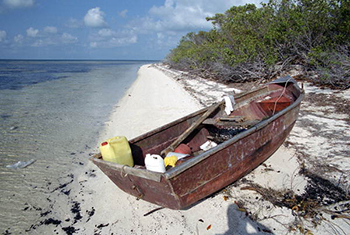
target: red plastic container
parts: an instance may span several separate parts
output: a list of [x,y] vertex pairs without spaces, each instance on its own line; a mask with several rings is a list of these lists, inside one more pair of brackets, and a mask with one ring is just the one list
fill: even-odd
[[192,152],[191,148],[187,145],[185,144],[181,144],[173,151],[177,153],[188,154],[190,155]]

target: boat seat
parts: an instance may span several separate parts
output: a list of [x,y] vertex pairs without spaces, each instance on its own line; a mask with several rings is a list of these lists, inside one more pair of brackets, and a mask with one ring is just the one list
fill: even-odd
[[291,100],[287,98],[282,96],[283,97],[276,97],[259,101],[258,103],[265,112],[275,114],[273,113],[279,112],[284,109],[291,105],[292,101]]

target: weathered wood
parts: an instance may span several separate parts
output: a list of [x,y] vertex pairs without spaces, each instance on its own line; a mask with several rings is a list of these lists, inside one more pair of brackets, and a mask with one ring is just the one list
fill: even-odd
[[245,117],[241,116],[231,116],[229,117],[222,117],[218,119],[221,121],[236,122],[240,122],[244,121]]
[[161,155],[164,156],[165,156],[170,152],[174,151],[178,145],[186,139],[198,126],[202,124],[202,122],[212,114],[217,109],[223,104],[225,103],[222,101],[212,106],[199,118],[186,130],[175,140],[172,144],[162,151],[161,150]]
[[137,174],[139,178],[140,177],[146,179],[148,179],[159,182],[161,181],[161,173],[154,172],[146,170],[145,168],[143,169],[133,167],[129,167],[125,165],[120,165],[116,163],[113,162],[103,161],[100,154],[97,154],[93,156],[94,160],[94,163],[99,166],[100,164],[104,166],[105,168],[110,170],[112,171],[116,171],[120,172],[120,176],[127,177],[128,174]]
[[[134,167],[123,166],[113,163],[105,162],[97,156],[90,158],[120,189],[136,197],[155,204],[172,209],[183,209],[204,198],[239,179],[248,173],[272,155],[282,144],[292,129],[298,116],[301,102],[305,93],[294,83],[289,80],[284,83],[278,83],[268,84],[263,87],[235,98],[236,102],[235,110],[231,113],[231,117],[245,117],[241,120],[251,120],[247,129],[234,134],[225,141],[206,151],[200,151],[199,146],[216,134],[215,130],[224,131],[234,129],[234,125],[248,123],[246,122],[241,123],[234,121],[228,120],[226,115],[221,110],[210,115],[185,138],[186,143],[196,153],[187,160],[163,173],[157,173]],[[196,123],[206,113],[215,107],[211,107],[196,112],[144,134],[129,141],[134,159],[138,164],[144,166],[143,160],[147,153],[158,153],[175,141],[185,132],[192,123]],[[275,106],[287,104],[282,100],[276,97],[282,96],[290,101],[288,107],[278,106],[282,108],[279,112],[274,113]],[[265,106],[258,101],[271,99],[267,97],[271,97],[273,108]],[[232,128],[218,125],[223,123],[230,124]]]
[[217,119],[209,118],[203,121],[204,126],[205,125],[210,125],[226,127],[248,127],[253,126],[261,121],[262,120],[249,120],[238,122],[225,121],[221,121],[221,118]]

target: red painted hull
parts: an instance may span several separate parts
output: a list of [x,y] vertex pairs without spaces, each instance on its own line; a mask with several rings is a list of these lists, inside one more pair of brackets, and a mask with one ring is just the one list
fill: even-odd
[[[180,165],[168,170],[164,173],[157,173],[148,171],[143,167],[146,154],[158,154],[168,146],[208,109],[203,109],[129,141],[136,167],[128,167],[109,162],[103,161],[99,153],[90,159],[120,188],[125,192],[152,203],[172,209],[183,209],[232,183],[248,173],[258,166],[274,153],[282,144],[292,129],[298,116],[300,106],[304,93],[295,82],[288,81],[270,84],[256,90],[235,97],[236,103],[235,109],[229,118],[242,117],[244,121],[224,123],[218,120],[225,116],[222,106],[189,137],[183,142],[190,146],[196,155]],[[231,136],[213,148],[204,152],[199,151],[199,146],[207,140],[208,136],[213,135],[213,131],[231,130],[238,127],[244,127],[243,131]]]

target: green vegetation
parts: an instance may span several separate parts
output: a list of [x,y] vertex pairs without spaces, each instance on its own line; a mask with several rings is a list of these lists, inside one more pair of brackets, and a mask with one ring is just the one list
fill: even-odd
[[171,51],[166,60],[171,67],[192,72],[204,77],[215,79],[225,82],[237,82],[254,81],[258,79],[273,79],[283,71],[290,69],[295,65],[302,65],[304,75],[318,84],[345,89],[350,87],[350,0],[271,0],[259,8],[252,4],[241,6],[234,6],[226,11],[225,14],[218,14],[206,19],[212,22],[214,28],[208,32],[190,33],[183,37],[177,47]]

